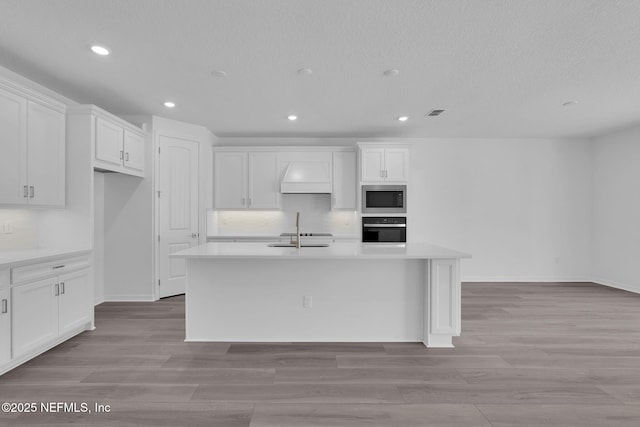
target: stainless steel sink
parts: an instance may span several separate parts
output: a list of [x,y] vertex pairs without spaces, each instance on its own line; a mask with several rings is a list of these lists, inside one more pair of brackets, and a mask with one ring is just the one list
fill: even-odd
[[[267,245],[269,246],[267,247],[296,247],[296,245],[292,243],[271,243]],[[302,247],[329,247],[329,244],[323,243],[305,243],[300,245]]]

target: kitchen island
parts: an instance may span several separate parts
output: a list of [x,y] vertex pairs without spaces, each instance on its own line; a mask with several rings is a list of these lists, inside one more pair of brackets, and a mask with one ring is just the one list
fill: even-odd
[[327,247],[270,247],[265,243],[217,242],[202,245],[172,254],[173,258],[185,258],[187,268],[186,307],[186,341],[319,342],[351,341],[370,342],[422,342],[428,347],[452,347],[452,337],[460,335],[461,300],[459,274],[460,258],[470,258],[468,254],[424,243],[410,243],[403,245],[373,245],[351,242],[334,243]]

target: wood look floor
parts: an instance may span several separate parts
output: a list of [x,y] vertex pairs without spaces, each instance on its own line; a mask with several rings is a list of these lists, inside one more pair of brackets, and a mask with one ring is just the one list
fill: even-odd
[[427,349],[417,343],[276,343],[272,344],[184,343],[184,297],[170,298],[153,303],[106,303],[96,307],[96,331],[86,332],[0,377],[0,401],[25,402],[85,402],[111,405],[111,413],[48,413],[0,414],[0,425],[217,426],[221,427],[398,426],[640,426],[640,295],[587,283],[503,284],[467,283],[463,285],[463,335],[455,340],[455,349]]

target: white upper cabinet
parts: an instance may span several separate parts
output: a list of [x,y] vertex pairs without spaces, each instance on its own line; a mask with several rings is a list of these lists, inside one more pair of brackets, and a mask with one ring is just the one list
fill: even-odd
[[65,115],[51,108],[32,102],[28,102],[27,154],[28,174],[27,183],[29,187],[29,204],[48,206],[64,206],[65,202]]
[[214,155],[214,190],[215,194],[214,203],[214,207],[220,209],[241,209],[247,207],[247,153],[243,152],[216,152]]
[[124,166],[126,170],[136,171],[142,175],[144,175],[145,167],[145,139],[143,135],[126,130],[124,132]]
[[124,133],[122,127],[118,126],[97,116],[96,123],[95,164],[100,164],[109,166],[120,167],[123,162],[123,153]]
[[145,173],[145,140],[143,131],[139,129],[131,129],[127,127],[134,127],[129,124],[102,117],[96,117],[95,154],[94,167],[126,174],[143,177]]
[[356,153],[352,151],[337,151],[333,153],[333,179],[332,202],[332,209],[345,209],[356,210]]
[[280,182],[278,178],[278,161],[277,153],[271,152],[250,152],[248,155],[248,207],[258,209],[275,209],[280,207],[280,193],[279,188]]
[[360,150],[361,162],[361,181],[380,181],[384,179],[384,170],[385,166],[384,157],[384,148],[368,148]]
[[360,154],[361,182],[407,182],[409,179],[409,153],[408,148],[400,147],[370,147],[360,145]]
[[27,102],[25,98],[0,89],[0,204],[26,204],[23,191],[23,183],[27,180],[26,161],[26,108]]
[[214,208],[219,209],[278,209],[280,205],[279,183],[276,152],[246,152],[220,151],[214,153]]
[[0,159],[0,204],[48,206],[65,206],[65,106],[56,101],[37,96],[32,92],[22,92],[19,87],[4,88],[0,85]]
[[69,122],[73,128],[71,131],[75,137],[86,139],[87,143],[93,145],[93,167],[98,170],[103,170],[141,177],[145,177],[145,165],[146,149],[145,134],[143,130],[93,105],[82,105],[68,108]]
[[409,180],[409,152],[407,148],[387,148],[385,151],[385,181],[401,182],[405,182]]

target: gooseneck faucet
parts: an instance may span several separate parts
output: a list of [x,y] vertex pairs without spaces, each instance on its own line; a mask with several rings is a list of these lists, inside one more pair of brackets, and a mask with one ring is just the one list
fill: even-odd
[[296,212],[296,237],[295,246],[296,248],[300,248],[301,246],[301,241],[300,243],[301,238],[300,233],[300,212]]

